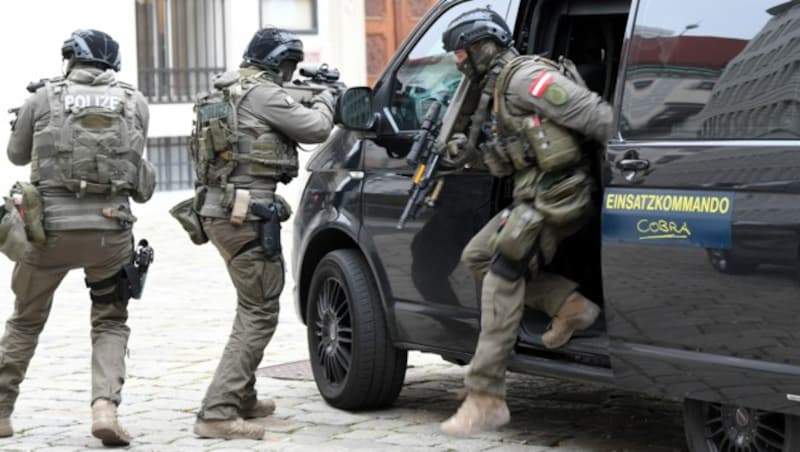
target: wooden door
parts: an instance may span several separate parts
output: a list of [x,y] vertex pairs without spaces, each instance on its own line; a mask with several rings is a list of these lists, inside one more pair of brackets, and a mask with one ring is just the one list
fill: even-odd
[[365,0],[365,19],[368,83],[372,86],[396,50],[417,23],[437,0]]

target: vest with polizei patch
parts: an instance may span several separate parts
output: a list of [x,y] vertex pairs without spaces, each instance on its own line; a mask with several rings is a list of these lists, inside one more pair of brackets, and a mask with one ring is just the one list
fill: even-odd
[[101,208],[124,206],[129,209],[128,197],[138,184],[138,170],[141,160],[141,150],[133,149],[132,142],[144,142],[143,132],[135,126],[135,91],[131,86],[115,81],[108,84],[92,85],[59,79],[45,84],[49,107],[49,122],[43,130],[34,133],[31,166],[31,181],[41,190],[45,206],[45,229],[50,230],[104,229],[122,229],[120,222],[101,216]]
[[222,188],[232,185],[236,188],[244,188],[254,190],[274,190],[276,182],[287,183],[297,175],[299,165],[296,145],[281,133],[271,129],[258,136],[252,136],[239,127],[238,115],[241,103],[252,90],[261,85],[274,83],[264,78],[261,72],[245,76],[236,71],[231,71],[220,76],[215,83],[216,90],[199,98],[194,108],[196,116],[192,137],[192,152],[198,184],[212,188]]

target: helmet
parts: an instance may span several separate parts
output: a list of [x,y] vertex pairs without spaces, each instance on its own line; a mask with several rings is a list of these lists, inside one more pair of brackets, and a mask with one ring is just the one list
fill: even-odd
[[461,49],[467,51],[467,58],[458,64],[458,69],[472,80],[479,81],[487,71],[500,50],[511,46],[511,33],[506,23],[499,14],[487,7],[470,10],[455,18],[448,26],[442,36],[443,46],[445,50],[449,52]]
[[508,47],[511,43],[511,33],[505,21],[499,14],[487,7],[468,11],[455,18],[448,26],[442,37],[444,48],[447,52],[459,49],[466,49],[471,45],[483,39],[491,39],[502,47]]
[[77,30],[72,33],[69,39],[65,40],[62,46],[61,52],[64,59],[73,59],[77,62],[86,62],[99,64],[119,72],[121,62],[118,43],[107,34],[103,32],[89,29],[90,30]]
[[304,59],[303,46],[302,41],[294,34],[288,31],[272,27],[268,27],[257,31],[251,40],[243,56],[245,62],[256,66],[278,70],[283,63],[288,60],[292,61],[295,65]]

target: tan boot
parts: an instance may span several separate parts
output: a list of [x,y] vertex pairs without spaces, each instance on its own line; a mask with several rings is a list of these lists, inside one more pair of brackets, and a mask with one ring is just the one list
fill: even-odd
[[93,420],[91,430],[93,436],[100,439],[105,446],[126,446],[130,444],[131,436],[121,426],[118,421],[116,404],[109,400],[100,398],[96,400],[92,405],[92,414]]
[[265,433],[265,428],[254,423],[248,422],[241,418],[237,418],[229,420],[209,420],[197,419],[194,428],[194,433],[198,436],[204,438],[235,439],[247,439],[258,440],[262,439]]
[[597,318],[601,308],[577,292],[573,292],[567,298],[552,321],[550,330],[544,333],[542,337],[542,341],[545,347],[552,349],[560,347],[567,343],[575,331],[579,330],[583,330],[591,326]]
[[4,438],[13,436],[14,432],[9,416],[4,418],[0,418],[0,438]]
[[247,419],[266,417],[272,414],[275,410],[275,402],[271,399],[265,399],[261,400],[257,400],[253,405],[242,408],[240,414],[242,418]]
[[441,424],[441,430],[448,435],[459,437],[466,437],[482,431],[495,430],[506,424],[510,421],[510,413],[504,398],[473,392],[469,392],[465,400],[454,415]]

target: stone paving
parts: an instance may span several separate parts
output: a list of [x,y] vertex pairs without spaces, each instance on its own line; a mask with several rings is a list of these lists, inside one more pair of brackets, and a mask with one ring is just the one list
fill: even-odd
[[[260,450],[311,451],[329,450],[466,451],[539,451],[578,452],[599,451],[660,452],[684,450],[680,408],[676,405],[604,388],[515,374],[510,376],[512,423],[501,431],[455,441],[438,433],[438,424],[458,407],[457,393],[464,369],[441,360],[438,356],[411,352],[405,386],[394,408],[385,411],[346,413],[325,405],[307,371],[299,371],[295,379],[260,377],[258,391],[277,400],[277,413],[264,421],[268,431],[264,441],[228,441],[196,439],[192,432],[193,419],[229,332],[235,305],[233,290],[220,259],[212,246],[194,247],[167,212],[172,205],[190,195],[186,192],[158,193],[150,204],[133,207],[140,220],[136,229],[137,237],[147,237],[157,250],[143,299],[130,301],[131,338],[127,380],[120,409],[121,421],[134,436],[131,451]],[[89,299],[79,270],[68,275],[57,292],[50,320],[43,333],[12,418],[17,434],[0,442],[0,451],[69,451],[103,448],[90,434],[89,384],[90,380]],[[287,287],[281,299],[280,325],[262,363],[260,374],[275,374],[270,367],[307,360],[305,330],[294,312],[291,277],[287,274]],[[12,266],[3,256],[0,260],[0,315],[4,320],[11,312],[14,299],[9,287]],[[284,231],[285,252],[289,252],[291,221]],[[298,184],[286,195],[296,203]],[[303,370],[302,363],[291,367]]]

